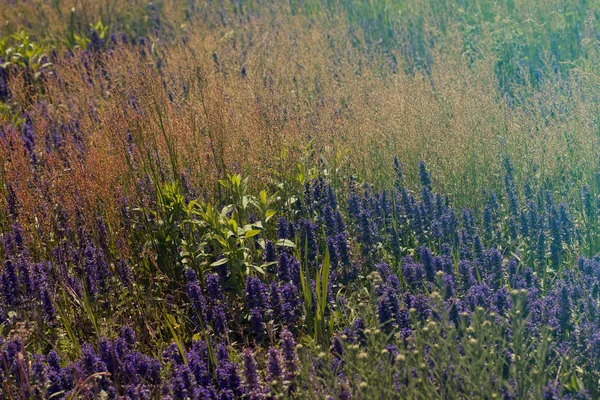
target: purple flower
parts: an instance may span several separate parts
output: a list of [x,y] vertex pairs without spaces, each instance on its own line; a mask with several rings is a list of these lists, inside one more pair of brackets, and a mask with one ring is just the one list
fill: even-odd
[[248,309],[252,309],[257,308],[265,311],[268,307],[268,288],[259,278],[252,276],[246,278],[246,304]]
[[421,246],[420,253],[421,261],[423,265],[426,277],[430,281],[434,281],[435,277],[435,270],[433,256],[430,249],[425,246]]
[[192,307],[194,311],[194,317],[197,323],[202,324],[205,319],[206,321],[207,308],[207,304],[206,300],[198,283],[195,279],[196,275],[194,271],[189,268],[186,274],[188,278],[188,282],[186,286],[186,292],[191,303]]
[[100,289],[106,289],[107,285],[107,281],[110,275],[108,271],[107,264],[104,259],[104,255],[102,249],[97,249],[88,239],[84,252],[84,279],[85,277],[88,292],[92,297],[96,297],[98,294]]
[[276,252],[275,247],[272,241],[268,240],[265,245],[264,258],[265,262],[268,263],[276,261]]
[[280,305],[280,318],[287,326],[293,325],[297,322],[301,315],[301,303],[299,293],[297,287],[292,283],[287,282],[283,284],[279,289]]
[[118,260],[117,262],[119,277],[122,284],[131,291],[133,282],[133,272],[131,268],[128,263],[124,260]]
[[284,282],[293,282],[296,284],[300,284],[300,262],[292,255],[288,252],[280,252],[278,260],[278,269],[277,273],[280,280]]
[[323,209],[323,221],[325,225],[326,233],[328,237],[334,236],[335,234],[339,233],[336,222],[334,211],[330,205],[325,205]]
[[282,341],[281,348],[282,356],[284,364],[284,379],[287,381],[292,381],[296,375],[297,370],[298,366],[298,356],[296,352],[296,343],[294,337],[292,333],[286,329],[281,333],[281,337]]
[[227,326],[228,320],[227,314],[222,306],[218,304],[212,306],[210,313],[210,318],[209,318],[213,325],[214,331],[221,334],[227,332],[228,328]]
[[290,234],[290,227],[288,222],[286,218],[282,217],[278,217],[277,238],[280,239],[293,239]]
[[306,255],[308,263],[315,264],[318,251],[317,233],[316,232],[317,226],[313,222],[309,220],[302,220],[300,223],[300,249],[306,249],[307,254]]
[[330,258],[330,263],[332,267],[332,268],[336,268],[339,264],[340,257],[339,252],[337,247],[337,243],[338,243],[334,237],[328,237],[326,240]]
[[382,326],[389,327],[391,322],[393,322],[393,312],[390,305],[387,297],[383,296],[378,299],[378,312],[379,322]]
[[276,382],[281,382],[283,375],[283,364],[281,354],[279,350],[274,347],[270,347],[268,353],[267,357],[266,378],[269,383]]
[[419,168],[419,175],[422,186],[426,187],[430,187],[431,185],[431,180],[430,175],[426,168],[425,163],[422,159],[418,164]]
[[97,354],[91,345],[87,343],[82,346],[81,354],[81,358],[79,362],[79,365],[83,372],[88,376],[99,372],[103,372],[107,371],[107,366]]
[[258,373],[258,368],[256,360],[253,353],[251,349],[245,348],[243,354],[244,373],[246,388],[247,392],[251,392],[259,389],[260,381]]
[[411,256],[407,256],[402,259],[402,270],[404,278],[409,286],[411,286],[414,290],[422,286],[425,275],[425,271],[422,264],[416,263],[413,260]]
[[2,289],[2,295],[6,304],[10,306],[16,306],[20,300],[19,280],[16,269],[13,262],[9,260],[6,260],[2,272],[0,276],[0,281]]
[[233,362],[227,360],[221,359],[218,364],[216,371],[217,380],[219,387],[222,391],[231,391],[232,395],[239,396],[242,394],[241,385],[241,379],[238,373],[237,364]]
[[219,276],[216,274],[208,274],[206,277],[206,284],[207,294],[211,299],[216,300],[223,301],[223,294],[221,290],[221,286]]
[[563,398],[560,394],[559,390],[556,384],[557,383],[550,383],[542,388],[542,399],[545,400],[559,400]]
[[343,232],[334,237],[333,239],[335,243],[335,247],[337,250],[339,257],[339,264],[347,266],[351,264],[351,256],[350,247],[348,242],[347,237],[345,232]]
[[260,337],[263,333],[265,328],[265,323],[262,321],[264,320],[262,312],[260,308],[254,308],[250,310],[250,325],[251,329],[254,333]]

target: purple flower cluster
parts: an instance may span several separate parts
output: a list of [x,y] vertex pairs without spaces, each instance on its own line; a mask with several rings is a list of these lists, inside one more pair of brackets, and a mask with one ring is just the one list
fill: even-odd
[[[177,327],[156,328],[160,334],[172,334],[171,329],[183,329],[182,341],[172,345],[159,357],[147,355],[163,353],[164,348],[147,342],[139,343],[135,331],[124,325],[117,338],[100,338],[100,334],[60,360],[49,344],[26,363],[27,343],[12,336],[0,344],[5,362],[0,368],[12,386],[33,397],[66,395],[76,390],[84,396],[118,398],[226,399],[241,398],[263,399],[280,394],[299,393],[308,383],[297,380],[305,370],[317,381],[328,368],[337,378],[336,395],[349,399],[361,378],[346,374],[348,344],[367,351],[369,328],[378,328],[390,339],[381,361],[392,365],[402,359],[401,346],[410,351],[421,328],[444,315],[459,329],[458,340],[464,339],[461,324],[486,312],[496,323],[508,326],[517,311],[522,312],[526,335],[537,340],[549,335],[558,354],[567,354],[577,365],[600,374],[600,306],[600,257],[573,257],[589,240],[579,223],[598,213],[588,187],[582,190],[583,218],[547,191],[519,193],[511,163],[506,163],[505,193],[501,196],[489,192],[482,210],[455,209],[446,197],[433,193],[431,176],[424,163],[419,163],[420,190],[413,194],[406,184],[400,163],[395,161],[395,186],[376,192],[368,184],[350,186],[346,206],[339,203],[334,188],[323,178],[308,181],[296,209],[266,226],[245,249],[246,274],[237,291],[228,287],[227,265],[220,263],[213,272],[194,264],[183,265],[184,272],[161,286],[161,298],[176,315]],[[16,328],[18,323],[31,318],[39,328],[55,333],[63,297],[88,306],[104,322],[114,309],[109,302],[118,296],[132,302],[153,293],[148,281],[155,276],[136,277],[141,256],[125,257],[105,220],[94,219],[94,228],[73,227],[64,212],[57,212],[55,247],[47,260],[27,248],[24,230],[16,223],[1,236],[3,261],[0,273],[0,316],[6,327]],[[327,252],[331,260],[324,318],[334,330],[322,336],[331,341],[331,362],[310,361],[307,365],[300,364],[295,335],[313,334],[317,305],[317,278]],[[437,380],[423,371],[432,370],[426,349],[422,370],[406,373],[416,379]],[[74,335],[90,340],[89,328],[83,322]],[[518,387],[519,378],[511,375],[506,397]],[[549,383],[543,390],[551,396],[565,391]],[[360,308],[370,308],[369,318],[356,318]],[[502,340],[511,341],[512,328],[504,330]],[[446,379],[449,383],[455,373],[449,366]],[[184,248],[176,248],[172,254],[185,254]],[[461,346],[461,356],[467,356],[469,350]],[[398,378],[397,387],[408,386]],[[513,292],[523,296],[522,305]],[[306,282],[311,293],[303,293]],[[356,299],[365,303],[357,308]],[[280,347],[273,345],[280,336]],[[189,241],[200,240],[190,234]]]
[[52,323],[57,315],[53,302],[54,294],[54,282],[52,265],[48,262],[35,263],[25,246],[21,227],[18,223],[13,225],[11,231],[4,234],[1,241],[5,257],[3,268],[0,274],[0,287],[1,291],[0,304],[0,316],[5,322],[10,311],[16,312],[21,316],[25,313],[31,312],[40,313],[45,322]]
[[227,307],[224,296],[221,289],[221,285],[219,276],[215,274],[210,274],[206,276],[205,282],[206,290],[202,289],[196,273],[192,268],[186,269],[185,276],[187,281],[186,288],[186,292],[191,306],[192,314],[192,318],[198,327],[204,328],[208,323],[216,333],[222,334],[228,332],[227,321]]

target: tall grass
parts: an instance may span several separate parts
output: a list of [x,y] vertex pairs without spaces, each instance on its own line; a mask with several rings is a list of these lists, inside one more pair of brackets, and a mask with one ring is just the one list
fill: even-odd
[[[313,166],[321,158],[328,160],[339,159],[341,169],[382,186],[390,180],[388,161],[396,154],[409,166],[424,158],[440,173],[439,186],[463,204],[475,204],[482,192],[471,188],[499,188],[501,159],[508,153],[514,159],[519,176],[537,176],[536,184],[556,190],[560,182],[591,183],[597,166],[595,147],[583,144],[596,142],[597,91],[593,69],[573,66],[568,73],[554,73],[534,84],[528,80],[517,84],[508,98],[496,73],[498,52],[482,48],[480,57],[473,58],[464,52],[462,31],[439,23],[445,35],[428,47],[429,66],[407,72],[408,59],[397,46],[372,43],[358,26],[349,24],[361,14],[355,10],[346,15],[342,4],[339,13],[321,12],[308,18],[285,7],[277,14],[254,11],[247,14],[248,23],[235,15],[218,27],[211,18],[196,17],[194,24],[185,24],[170,41],[157,40],[143,50],[124,45],[82,61],[78,55],[55,61],[54,75],[45,81],[43,100],[55,118],[78,121],[93,153],[116,146],[110,157],[124,161],[126,136],[130,134],[142,153],[144,144],[159,149],[154,156],[184,172],[209,194],[216,188],[210,183],[230,172],[249,173],[265,180],[280,161],[274,155],[286,154],[285,169],[291,169],[310,148]],[[47,131],[42,120],[35,128],[40,148]],[[10,80],[15,102],[27,101],[19,98],[19,77]],[[33,121],[41,112],[28,101],[25,105]],[[123,179],[105,171],[101,179]],[[408,168],[408,175],[414,183],[415,173]],[[117,176],[129,169],[115,168]]]
[[[600,193],[598,5],[584,1],[363,1],[218,2],[0,1],[0,162],[0,228],[2,267],[0,309],[11,310],[2,329],[14,348],[22,336],[28,349],[2,350],[1,355],[57,352],[74,363],[72,397],[97,394],[111,387],[123,395],[131,377],[116,367],[89,367],[90,349],[127,344],[127,356],[153,364],[139,350],[157,362],[164,382],[183,380],[188,366],[202,359],[207,381],[225,391],[220,375],[243,363],[247,372],[282,358],[290,367],[269,382],[245,376],[242,396],[260,389],[285,397],[357,396],[363,398],[381,394],[446,398],[467,393],[474,397],[536,398],[551,392],[597,396],[598,365],[585,354],[595,354],[595,314],[598,242],[597,197]],[[9,305],[12,261],[41,275],[35,293],[15,288],[22,300]],[[22,389],[30,365],[17,357],[6,384],[0,394]],[[266,287],[286,298],[287,314],[265,306]],[[160,389],[149,365],[142,379],[157,397]],[[298,262],[298,280],[282,266],[287,256]],[[325,214],[340,211],[335,237]],[[418,262],[428,275],[411,281],[410,271]],[[343,266],[335,249],[348,247]],[[427,267],[428,254],[444,266]],[[403,167],[391,168],[395,156]],[[140,335],[131,340],[129,326]],[[297,353],[294,338],[303,343]]]

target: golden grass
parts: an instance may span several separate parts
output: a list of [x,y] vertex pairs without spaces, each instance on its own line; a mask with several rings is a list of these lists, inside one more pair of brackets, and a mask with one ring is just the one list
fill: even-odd
[[[84,158],[71,144],[61,151],[45,155],[42,162],[33,168],[17,138],[0,150],[5,178],[17,191],[26,216],[38,215],[37,208],[59,205],[72,213],[84,205],[86,218],[99,213],[116,214],[118,196],[134,192],[142,171],[161,168],[166,179],[185,173],[204,196],[212,196],[218,179],[230,171],[251,176],[253,184],[265,184],[274,175],[292,177],[299,162],[316,166],[321,158],[337,163],[342,177],[353,173],[382,187],[392,183],[391,159],[397,154],[415,182],[417,160],[425,159],[433,171],[434,183],[466,205],[482,197],[483,188],[501,190],[503,155],[510,154],[521,177],[532,176],[537,184],[556,179],[591,182],[591,172],[598,164],[598,86],[593,75],[552,80],[520,104],[502,98],[493,71],[495,60],[489,53],[471,63],[452,31],[443,46],[434,51],[434,66],[429,73],[406,73],[399,54],[368,49],[359,29],[349,26],[341,15],[316,18],[274,12],[252,17],[247,21],[230,21],[226,27],[213,24],[211,19],[200,18],[177,28],[177,37],[170,42],[155,40],[153,54],[146,48],[144,57],[138,47],[120,46],[83,64],[80,54],[59,60],[42,97],[55,121],[78,121],[87,146]],[[37,107],[29,111],[35,123],[38,153],[45,154],[45,138],[51,136],[48,122]],[[133,169],[128,160],[128,136],[133,137]],[[18,101],[21,83],[17,77],[11,81]]]

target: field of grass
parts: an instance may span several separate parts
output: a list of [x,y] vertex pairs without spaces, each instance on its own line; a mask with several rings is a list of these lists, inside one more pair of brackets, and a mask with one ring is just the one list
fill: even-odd
[[153,2],[94,0],[0,0],[0,398],[12,399],[546,399],[600,399],[600,2],[595,0],[285,0],[158,0]]

